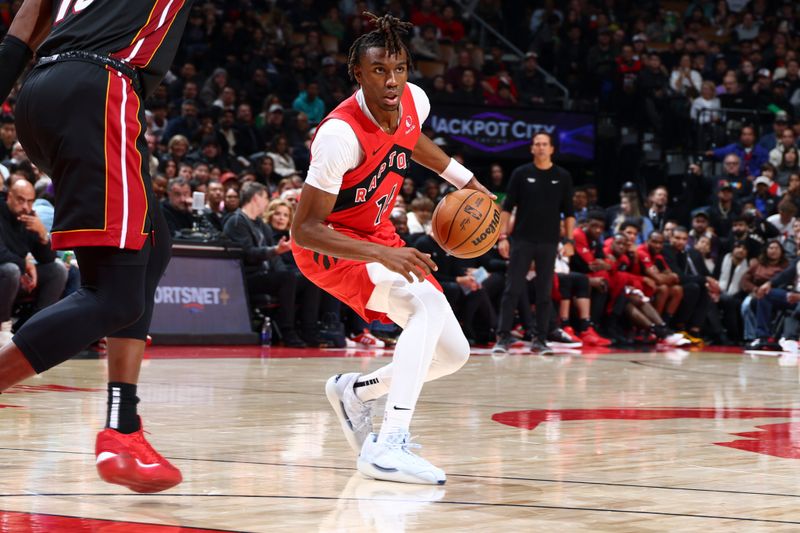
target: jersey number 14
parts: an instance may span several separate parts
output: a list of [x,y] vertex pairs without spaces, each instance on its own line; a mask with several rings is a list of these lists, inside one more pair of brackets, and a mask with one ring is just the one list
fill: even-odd
[[72,12],[77,14],[79,13],[91,5],[96,0],[61,0],[57,15],[54,23],[57,24],[63,20],[67,15],[70,5],[74,3],[72,10]]

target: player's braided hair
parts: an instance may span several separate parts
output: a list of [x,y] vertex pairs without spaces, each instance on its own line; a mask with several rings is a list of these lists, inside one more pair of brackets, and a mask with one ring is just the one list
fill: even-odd
[[351,78],[355,80],[354,68],[363,53],[369,48],[378,47],[386,48],[389,55],[396,55],[405,50],[409,63],[409,69],[411,65],[411,53],[402,39],[402,35],[406,34],[414,25],[401,20],[389,14],[379,17],[369,12],[362,13],[370,18],[370,22],[375,25],[376,29],[357,38],[350,48],[348,56],[348,72]]

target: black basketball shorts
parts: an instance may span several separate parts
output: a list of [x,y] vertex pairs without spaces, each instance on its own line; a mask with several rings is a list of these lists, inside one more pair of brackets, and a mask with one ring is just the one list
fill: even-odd
[[128,78],[107,67],[82,61],[63,61],[35,67],[21,89],[16,110],[16,125],[19,138],[30,160],[53,180],[55,188],[55,212],[51,238],[54,249],[68,249],[89,246],[104,246],[135,250],[142,249],[150,230],[149,210],[158,208],[152,201],[145,136],[145,117],[142,101]]

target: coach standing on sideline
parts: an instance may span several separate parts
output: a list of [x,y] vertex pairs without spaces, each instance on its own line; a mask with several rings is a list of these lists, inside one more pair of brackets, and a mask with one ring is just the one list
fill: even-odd
[[[572,201],[573,190],[571,175],[563,168],[553,164],[552,157],[555,150],[551,136],[546,133],[536,133],[532,140],[533,162],[516,168],[512,173],[502,208],[498,249],[501,256],[510,259],[507,272],[506,285],[501,299],[497,342],[493,350],[497,353],[506,353],[513,340],[510,334],[514,310],[526,290],[526,278],[532,259],[536,267],[535,287],[536,291],[536,331],[532,333],[531,352],[541,354],[554,353],[546,344],[550,314],[552,282],[555,260],[559,244],[561,215],[565,216],[566,236],[572,236],[575,223]],[[573,240],[567,238],[562,255],[568,257],[574,254]],[[509,220],[514,207],[516,212],[511,243],[508,237]]]

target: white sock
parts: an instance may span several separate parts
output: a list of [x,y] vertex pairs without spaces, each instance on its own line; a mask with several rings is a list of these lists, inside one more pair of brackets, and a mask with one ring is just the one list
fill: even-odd
[[408,432],[411,420],[414,412],[414,408],[403,408],[395,405],[390,408],[388,405],[384,413],[384,417],[378,437],[378,442],[382,442],[391,434],[399,432]]
[[355,394],[363,402],[374,400],[388,393],[389,389],[389,385],[381,380],[379,373],[377,371],[370,374],[360,376],[353,385]]

